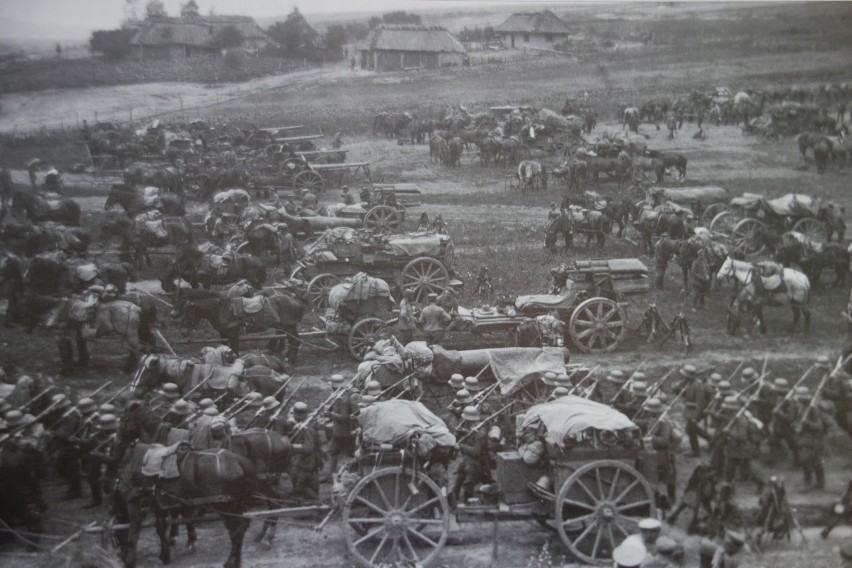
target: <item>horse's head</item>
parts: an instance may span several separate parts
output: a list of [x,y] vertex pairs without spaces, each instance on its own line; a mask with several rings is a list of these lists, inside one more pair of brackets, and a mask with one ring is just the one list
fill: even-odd
[[734,267],[733,260],[729,255],[724,261],[719,269],[717,273],[717,279],[730,279],[734,277]]

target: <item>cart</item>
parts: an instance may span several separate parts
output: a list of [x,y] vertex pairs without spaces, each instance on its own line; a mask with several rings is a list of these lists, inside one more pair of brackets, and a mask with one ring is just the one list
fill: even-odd
[[453,241],[448,235],[431,232],[422,232],[387,235],[348,228],[337,228],[328,230],[305,248],[305,257],[296,264],[291,276],[309,282],[308,291],[316,308],[326,309],[329,289],[346,278],[362,272],[394,284],[400,289],[411,291],[415,302],[425,302],[429,293],[440,293],[449,286],[460,286],[462,282],[455,278],[455,262]]
[[824,206],[821,200],[804,194],[788,194],[771,200],[759,194],[746,193],[739,197],[733,198],[726,210],[720,212],[713,218],[709,228],[714,235],[726,239],[747,255],[759,254],[764,251],[765,247],[760,238],[762,231],[767,228],[778,232],[795,231],[807,235],[813,242],[825,242],[827,238],[827,230],[820,218],[825,214]]
[[386,339],[390,335],[388,327],[396,321],[393,316],[394,301],[390,294],[390,288],[386,282],[378,278],[369,277],[364,273],[360,273],[347,282],[337,284],[329,289],[325,322],[328,334],[347,348],[354,358],[361,360],[365,352],[369,349],[380,339]]
[[702,226],[709,226],[714,217],[726,209],[730,198],[729,193],[724,188],[717,186],[704,186],[700,187],[668,188],[656,187],[650,188],[648,192],[649,201],[656,206],[666,202],[673,203],[683,207],[690,207],[695,219],[701,222]]
[[387,232],[399,229],[405,220],[406,209],[417,206],[419,202],[406,198],[406,196],[420,195],[422,190],[415,184],[405,183],[397,184],[373,184],[366,201],[358,204],[339,207],[335,212],[335,216],[350,219],[360,219],[366,228],[379,232]]

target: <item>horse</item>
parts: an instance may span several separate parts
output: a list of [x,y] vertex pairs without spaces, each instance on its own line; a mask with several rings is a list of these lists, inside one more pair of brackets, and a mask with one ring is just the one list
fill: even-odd
[[242,515],[257,485],[256,473],[250,461],[225,449],[192,451],[187,443],[180,443],[175,447],[176,476],[146,476],[142,466],[149,449],[163,450],[162,446],[138,443],[130,447],[121,465],[112,498],[113,510],[119,523],[128,523],[129,529],[118,531],[117,535],[125,566],[134,568],[136,564],[136,547],[145,513],[150,509],[154,512],[156,532],[160,540],[160,560],[167,565],[171,558],[166,516],[171,510],[178,509],[186,519],[192,516],[193,502],[207,502],[208,506],[221,515],[222,521],[228,531],[231,543],[229,555],[224,564],[225,568],[239,568],[241,564],[242,543],[250,521]]
[[454,137],[447,142],[447,156],[445,165],[449,167],[458,167],[460,164],[460,159],[464,149],[464,142],[458,137]]
[[741,285],[751,280],[751,274],[755,269],[754,265],[750,262],[741,259],[737,259],[729,255],[722,263],[716,273],[715,277],[717,282],[732,282],[735,290]]
[[373,135],[383,134],[388,138],[393,138],[415,120],[415,116],[409,112],[405,112],[397,114],[393,114],[386,112],[380,112],[375,117],[373,123]]
[[305,305],[303,301],[285,294],[266,295],[272,313],[278,318],[277,324],[269,321],[254,323],[244,316],[234,314],[233,303],[242,299],[210,298],[187,302],[180,311],[180,330],[182,335],[188,336],[201,320],[207,320],[220,335],[228,340],[228,344],[235,353],[239,354],[239,338],[241,330],[245,327],[250,330],[261,332],[270,328],[289,337],[285,340],[275,340],[271,342],[270,348],[277,352],[285,341],[287,346],[287,355],[290,362],[295,364],[300,344],[298,325],[304,315]]
[[11,204],[11,211],[26,217],[35,223],[46,221],[54,221],[69,226],[80,227],[81,210],[80,205],[71,198],[48,199],[28,191],[19,190],[12,193]]
[[599,183],[599,173],[606,173],[610,178],[614,178],[620,184],[627,179],[629,172],[630,164],[621,157],[615,158],[602,158],[591,156],[585,157],[584,155],[583,160],[586,164],[586,168],[593,182]]
[[576,232],[581,232],[586,234],[586,247],[590,246],[592,238],[596,238],[598,247],[602,248],[605,244],[606,235],[611,234],[613,226],[613,221],[604,210],[600,211],[595,211],[573,206],[568,209],[568,213],[572,218],[572,223]]
[[737,331],[741,322],[742,314],[747,314],[749,323],[757,320],[761,334],[766,334],[766,326],[763,311],[764,306],[780,306],[789,305],[793,313],[793,321],[791,325],[791,331],[795,330],[800,317],[804,316],[804,333],[809,334],[810,311],[807,305],[809,301],[811,285],[809,280],[805,274],[789,268],[783,268],[782,275],[779,276],[783,285],[775,291],[766,290],[761,277],[755,277],[755,270],[751,270],[745,280],[741,281],[742,287],[733,300],[728,310],[727,330],[729,334],[734,335]]
[[646,155],[650,158],[656,159],[661,161],[665,168],[676,168],[680,180],[685,180],[688,161],[686,157],[679,153],[675,153],[652,150],[647,150]]
[[156,198],[155,205],[147,206],[144,201],[143,189],[129,187],[122,184],[112,184],[104,206],[104,210],[109,210],[117,206],[123,208],[127,215],[132,218],[139,214],[151,209],[160,210],[164,216],[183,216],[186,212],[184,200],[180,195],[172,193],[161,194]]
[[521,191],[525,193],[528,189],[537,190],[543,190],[547,188],[547,172],[539,161],[525,160],[518,165],[518,177],[520,181]]
[[242,252],[247,249],[253,256],[263,259],[264,252],[273,255],[276,261],[276,265],[284,267],[285,272],[289,272],[289,266],[298,259],[297,247],[293,235],[288,231],[265,223],[255,226],[246,232],[246,241],[237,247],[237,252]]
[[433,163],[437,162],[444,163],[448,152],[447,142],[442,136],[435,134],[429,138],[430,154],[430,162]]
[[502,146],[497,138],[493,136],[488,136],[483,138],[476,143],[479,149],[481,166],[487,166],[492,160],[496,163],[501,159],[502,151]]
[[546,250],[551,252],[555,252],[559,235],[562,235],[564,239],[564,246],[565,250],[570,249],[573,244],[573,225],[566,212],[549,220],[545,230],[545,241],[544,245]]
[[43,459],[34,443],[27,442],[23,443],[7,443],[0,446],[0,477],[3,481],[0,485],[0,509],[3,513],[3,523],[11,528],[15,527],[15,521],[21,521],[28,534],[26,551],[36,553],[40,540],[40,535],[43,531],[41,494],[39,478]]
[[621,152],[619,158],[633,170],[634,174],[637,172],[653,172],[656,178],[656,184],[663,184],[666,169],[663,161],[655,158],[637,157],[631,157],[625,152]]
[[634,227],[641,235],[644,248],[647,254],[652,254],[653,249],[652,236],[665,234],[675,239],[685,239],[690,235],[685,220],[676,213],[662,213],[655,210],[644,201],[633,207],[631,213]]
[[266,267],[260,258],[252,255],[238,254],[233,252],[222,255],[205,254],[195,247],[187,246],[179,250],[174,261],[160,279],[162,287],[165,292],[172,292],[176,290],[175,279],[185,280],[194,288],[201,286],[208,290],[213,284],[227,284],[243,279],[247,280],[256,288],[262,288],[266,281]]
[[797,266],[809,277],[814,286],[818,285],[822,271],[827,268],[831,268],[835,274],[835,279],[831,286],[836,287],[844,284],[846,275],[849,271],[852,257],[849,252],[842,244],[834,242],[824,244],[820,243],[803,242],[795,238],[788,237],[776,253],[775,258],[786,267]]
[[716,275],[728,256],[728,249],[723,245],[716,243],[708,246],[698,237],[692,237],[685,240],[679,250],[677,257],[677,261],[681,268],[683,273],[683,280],[684,290],[688,290],[688,277],[693,261],[697,258],[699,250],[705,250],[706,254],[706,258],[709,266],[710,282],[711,289]]

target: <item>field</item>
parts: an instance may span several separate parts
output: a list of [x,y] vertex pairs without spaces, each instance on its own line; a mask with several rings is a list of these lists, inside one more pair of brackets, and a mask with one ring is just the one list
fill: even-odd
[[[593,18],[589,9],[578,11],[577,28],[617,38],[632,30],[653,30],[657,44],[582,60],[547,58],[412,75],[346,75],[345,69],[330,68],[289,85],[285,82],[190,113],[175,111],[168,119],[199,115],[212,121],[239,119],[262,125],[305,124],[313,131],[342,132],[349,161],[369,161],[374,174],[387,182],[414,182],[423,189],[422,206],[409,212],[409,229],[421,212],[443,216],[455,241],[460,275],[466,282],[459,303],[471,307],[482,301],[471,294],[480,265],[488,265],[497,294],[539,293],[549,289],[549,268],[574,259],[638,257],[651,268],[653,261],[642,254],[635,232],[628,231],[626,240],[609,237],[603,250],[581,246],[553,256],[543,250],[543,228],[549,203],[560,200],[566,188],[554,180],[544,193],[524,195],[506,189],[505,176],[512,172],[497,166],[480,167],[477,156],[464,156],[460,168],[446,169],[430,163],[427,146],[400,145],[369,134],[375,112],[409,110],[421,117],[437,117],[458,104],[477,112],[495,104],[520,103],[560,110],[566,96],[586,93],[602,118],[592,136],[619,129],[618,108],[657,96],[672,96],[724,85],[734,90],[799,84],[807,86],[848,80],[852,40],[846,32],[852,7],[840,4],[736,7],[716,6],[699,5],[663,13],[646,6],[635,8],[606,7],[611,18]],[[725,334],[725,312],[731,288],[714,289],[706,311],[691,312],[691,300],[681,292],[679,274],[670,266],[665,289],[634,301],[628,311],[634,328],[650,303],[656,303],[665,321],[684,311],[693,332],[694,352],[685,354],[672,342],[662,347],[647,345],[633,332],[620,350],[602,359],[574,353],[572,361],[630,370],[645,359],[651,377],[686,362],[730,373],[743,358],[758,367],[767,353],[773,375],[794,380],[820,354],[836,355],[848,337],[840,312],[846,308],[849,287],[827,288],[828,277],[812,292],[811,334],[789,333],[790,310],[767,308],[769,332],[766,337]],[[817,174],[811,161],[803,162],[791,137],[777,142],[745,135],[735,126],[710,127],[705,141],[692,139],[697,126],[687,122],[674,141],[647,123],[640,128],[650,148],[683,152],[689,159],[688,175],[682,186],[721,185],[734,196],[746,191],[773,197],[796,191],[831,200],[850,210],[850,170]],[[271,552],[246,543],[246,565],[299,567],[348,566],[338,525],[334,521],[320,535],[303,526],[283,527]],[[557,539],[528,523],[501,526],[500,566],[523,566],[545,546],[557,565],[567,561]],[[0,344],[1,358],[31,372],[53,373],[59,366],[52,337],[41,331],[32,335],[6,330]],[[841,566],[834,547],[851,533],[847,529],[823,544],[809,531],[813,552],[808,556],[785,542],[765,556],[749,555],[747,566],[811,565],[815,568]],[[305,346],[295,376],[309,378],[308,401],[318,401],[327,391],[322,379],[333,372],[351,373],[355,366],[345,355]],[[851,442],[835,430],[830,437],[828,492],[791,498],[803,506],[829,503],[849,478]],[[82,199],[86,225],[96,234],[103,217],[103,200],[112,178],[69,175],[70,194]],[[124,353],[116,341],[104,341],[89,367],[64,384],[85,391],[116,375]],[[457,527],[440,565],[459,568],[470,551],[490,548],[490,524]],[[200,531],[201,550],[194,556],[176,552],[173,565],[183,567],[217,564],[224,557],[221,525],[209,525]],[[18,169],[29,156],[52,151],[59,166],[63,153],[41,139],[28,140],[0,139]],[[62,534],[64,521],[95,518],[91,511],[78,518],[68,505],[59,503],[47,531]],[[196,347],[178,345],[179,335],[163,309],[160,326],[180,354],[195,354]],[[140,542],[140,565],[157,565],[153,531]],[[772,471],[783,474],[794,491],[801,477],[789,465]],[[695,461],[684,457],[679,459],[681,489]],[[752,486],[737,487],[744,506],[754,506]],[[621,196],[614,183],[596,188],[606,195]],[[155,279],[166,261],[143,273],[146,280]],[[459,347],[479,345],[466,337],[451,337]],[[322,202],[337,202],[336,190],[323,194]],[[191,213],[198,219],[206,208],[198,203]],[[689,559],[694,560],[696,541],[689,539]],[[25,172],[15,171],[16,181],[24,183]],[[62,488],[50,486],[49,495],[58,495]],[[84,97],[74,90],[65,97]],[[667,177],[666,186],[679,185]]]

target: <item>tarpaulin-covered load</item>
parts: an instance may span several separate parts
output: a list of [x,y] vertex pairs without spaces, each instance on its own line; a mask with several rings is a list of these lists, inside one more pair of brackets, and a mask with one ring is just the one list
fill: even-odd
[[353,229],[348,227],[335,227],[327,230],[312,243],[305,246],[304,251],[304,256],[308,259],[328,261],[335,261],[338,259],[331,249],[334,245],[343,243],[358,244],[357,232]]
[[546,294],[526,295],[518,296],[515,301],[515,305],[517,309],[522,311],[527,308],[565,309],[570,309],[574,306],[576,293],[569,292],[573,281],[569,280],[566,283],[569,293],[562,295]]
[[704,204],[707,204],[728,201],[728,193],[724,188],[717,186],[705,186],[701,187],[681,188],[656,188],[653,190],[656,195],[661,195],[663,200],[669,200],[681,204],[686,203],[691,204],[700,201]]
[[500,384],[499,390],[501,395],[510,395],[529,382],[539,380],[548,372],[563,374],[565,370],[565,362],[562,348],[553,348],[545,347],[540,350],[532,350],[525,348],[509,348],[488,350],[488,362],[491,372]]
[[218,192],[214,195],[213,200],[214,204],[221,205],[227,203],[239,203],[247,205],[250,201],[250,195],[246,190],[240,189],[229,189],[224,191]]
[[395,254],[399,256],[425,256],[440,257],[442,253],[441,250],[441,244],[442,236],[435,233],[411,233],[406,235],[392,237],[388,239],[388,243]]
[[760,194],[746,192],[741,195],[730,200],[730,205],[736,207],[750,207],[761,201],[764,197]]
[[604,431],[624,431],[638,428],[628,417],[609,406],[576,396],[569,395],[544,403],[533,406],[526,411],[517,432],[517,439],[521,440],[526,431],[539,431],[543,425],[546,442],[564,449],[566,438],[579,439],[588,428]]
[[156,207],[162,204],[162,192],[160,188],[148,186],[150,187],[144,187],[141,191],[141,196],[144,207]]
[[496,355],[495,359],[515,359],[519,361],[535,361],[534,368],[522,368],[517,375],[512,375],[507,367],[497,371],[508,380],[501,388],[501,393],[512,392],[517,388],[517,381],[526,376],[535,377],[551,370],[559,374],[565,372],[565,364],[569,362],[570,354],[566,348],[560,347],[519,347],[469,350],[461,351],[445,349],[434,344],[430,349],[434,356],[431,362],[433,379],[445,383],[452,374],[475,375],[492,362],[492,352]]
[[780,216],[814,216],[818,215],[820,207],[820,200],[811,196],[803,194],[786,194],[785,196],[770,200],[766,200],[766,204],[771,211]]
[[343,301],[358,301],[381,297],[390,299],[391,295],[389,285],[382,279],[371,277],[362,272],[352,277],[352,281],[338,284],[331,288],[328,299],[329,307],[336,310]]
[[457,443],[455,437],[450,431],[444,422],[421,403],[417,401],[401,400],[395,399],[375,403],[361,410],[358,418],[363,443],[368,446],[377,446],[381,444],[392,444],[396,446],[402,445],[414,434],[428,434],[439,446],[452,447]]

